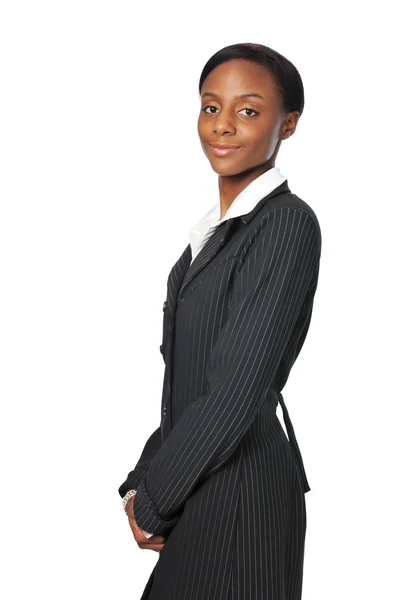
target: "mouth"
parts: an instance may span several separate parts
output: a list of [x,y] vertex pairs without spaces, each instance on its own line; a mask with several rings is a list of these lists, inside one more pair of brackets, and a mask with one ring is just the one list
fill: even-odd
[[226,156],[239,149],[240,149],[240,146],[236,146],[225,144],[212,144],[210,143],[209,145],[211,149],[213,154],[216,156]]

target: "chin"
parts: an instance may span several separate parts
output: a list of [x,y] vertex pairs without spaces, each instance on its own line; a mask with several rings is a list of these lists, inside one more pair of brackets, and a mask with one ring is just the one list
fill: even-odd
[[225,176],[230,176],[237,175],[245,171],[246,169],[241,166],[237,165],[219,164],[211,163],[211,166],[214,172],[215,171],[218,175]]

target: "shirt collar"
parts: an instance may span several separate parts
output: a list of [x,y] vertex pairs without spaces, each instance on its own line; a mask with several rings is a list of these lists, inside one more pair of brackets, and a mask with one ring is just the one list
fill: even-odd
[[287,179],[281,172],[279,168],[274,166],[249,183],[236,197],[233,201],[222,219],[219,218],[220,214],[220,203],[218,202],[211,207],[192,228],[189,233],[189,238],[191,245],[193,258],[197,254],[213,231],[218,225],[231,218],[235,218],[249,213],[258,203],[262,199],[270,193]]

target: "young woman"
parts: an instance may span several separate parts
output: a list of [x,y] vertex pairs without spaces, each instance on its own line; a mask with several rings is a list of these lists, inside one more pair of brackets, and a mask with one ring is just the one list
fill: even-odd
[[[159,551],[159,558],[140,599],[153,600],[297,600],[301,599],[306,525],[305,493],[310,489],[292,425],[281,392],[303,344],[309,327],[320,264],[321,232],[314,209],[292,192],[275,162],[281,144],[294,133],[305,103],[301,77],[291,62],[269,47],[246,43],[225,47],[209,59],[200,75],[199,90],[201,103],[198,130],[201,146],[219,180],[219,200],[190,231],[190,242],[168,275],[161,349],[165,362],[161,423],[148,440],[136,466],[119,489],[137,546]],[[275,412],[279,401],[282,407],[287,436]]]

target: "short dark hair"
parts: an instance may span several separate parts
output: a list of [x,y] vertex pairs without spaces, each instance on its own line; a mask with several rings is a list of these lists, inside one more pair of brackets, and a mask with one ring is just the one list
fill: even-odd
[[267,68],[271,74],[277,88],[281,94],[283,109],[287,112],[294,111],[298,111],[301,117],[304,107],[304,91],[302,79],[296,67],[286,58],[275,50],[261,44],[249,43],[240,43],[227,46],[216,52],[206,63],[202,71],[199,82],[199,94],[201,94],[203,83],[208,74],[217,66],[227,61],[234,59],[244,59],[258,64]]

